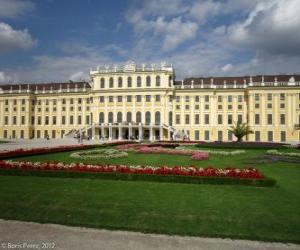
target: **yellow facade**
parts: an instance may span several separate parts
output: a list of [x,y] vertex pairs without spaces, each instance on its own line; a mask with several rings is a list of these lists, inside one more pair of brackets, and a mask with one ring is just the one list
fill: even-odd
[[91,77],[90,83],[80,82],[68,82],[64,83],[5,85],[0,86],[0,138],[60,138],[82,134],[96,140],[146,139],[155,140],[187,139],[205,141],[230,141],[235,139],[227,130],[235,122],[247,122],[255,133],[248,136],[247,141],[300,142],[300,132],[296,129],[300,123],[300,75],[242,77],[230,78],[190,78],[180,82],[175,81],[175,73],[172,67],[165,65],[137,66],[131,62],[121,68],[109,68],[93,70],[89,73]]

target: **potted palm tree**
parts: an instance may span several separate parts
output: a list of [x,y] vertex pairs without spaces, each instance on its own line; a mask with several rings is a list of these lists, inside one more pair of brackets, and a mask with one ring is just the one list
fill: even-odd
[[250,126],[245,123],[234,123],[234,125],[230,127],[229,131],[233,133],[233,135],[237,138],[237,142],[241,142],[243,138],[243,137],[254,133],[251,129]]

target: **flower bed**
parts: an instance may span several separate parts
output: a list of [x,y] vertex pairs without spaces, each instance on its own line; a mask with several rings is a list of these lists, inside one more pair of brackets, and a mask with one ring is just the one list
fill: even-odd
[[285,148],[288,144],[281,143],[261,142],[221,142],[215,141],[217,142],[201,142],[196,145],[197,147],[202,148],[240,148],[259,149],[276,149]]
[[179,150],[186,151],[186,150],[195,152],[196,153],[202,151],[200,152],[205,152],[211,154],[226,156],[232,156],[246,153],[246,151],[245,150],[241,150],[225,151],[208,150],[201,150],[203,149],[196,150],[188,149],[184,146],[180,146],[175,149]]
[[79,150],[90,149],[100,147],[122,145],[126,144],[127,145],[134,145],[134,142],[130,144],[129,143],[131,142],[123,141],[119,141],[121,142],[105,143],[107,144],[97,145],[82,145],[84,144],[76,145],[63,146],[53,147],[44,147],[40,148],[24,149],[19,149],[7,151],[4,151],[0,152],[0,159],[3,159],[13,157],[19,157],[32,155],[43,154],[51,153],[64,152]]
[[275,184],[275,181],[265,177],[265,176],[256,169],[252,168],[239,169],[233,168],[228,168],[220,169],[212,167],[202,168],[196,168],[192,166],[186,167],[182,167],[178,166],[174,167],[161,166],[163,167],[141,166],[109,165],[92,165],[80,163],[73,163],[69,164],[44,162],[45,163],[34,162],[26,162],[0,161],[0,174],[13,175],[31,175],[44,176],[67,177],[78,177],[99,178],[125,180],[147,180],[165,182],[201,183],[226,184],[236,184],[266,186],[270,186]]
[[300,157],[300,153],[292,152],[280,152],[277,150],[269,150],[268,149],[267,154],[274,155],[283,156],[296,157]]
[[123,158],[128,156],[128,153],[124,151],[120,151],[115,149],[107,149],[103,148],[105,149],[100,149],[88,151],[83,151],[75,152],[70,155],[70,157],[84,159],[84,160],[89,159],[108,159]]

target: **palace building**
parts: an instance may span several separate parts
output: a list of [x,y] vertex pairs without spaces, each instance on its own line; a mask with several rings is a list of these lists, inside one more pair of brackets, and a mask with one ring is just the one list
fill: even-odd
[[271,75],[228,77],[210,77],[188,78],[181,81],[176,81],[173,67],[164,63],[157,65],[137,65],[133,62],[129,62],[122,67],[107,67],[90,70],[90,82],[76,82],[25,84],[8,84],[0,85],[0,138],[8,139],[19,138],[57,138],[72,137],[80,135],[89,137],[95,140],[121,140],[125,139],[152,140],[180,140],[185,139],[205,141],[231,141],[236,139],[227,129],[235,123],[247,123],[254,132],[245,139],[249,141],[294,142],[300,142],[300,75]]

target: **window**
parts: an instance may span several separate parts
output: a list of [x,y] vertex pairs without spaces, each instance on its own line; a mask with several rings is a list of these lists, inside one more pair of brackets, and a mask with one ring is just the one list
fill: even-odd
[[[65,116],[62,116],[61,124],[62,123],[64,126],[66,124],[66,120]],[[40,118],[39,116],[38,118]],[[38,122],[38,124],[39,124],[39,123]]]
[[160,95],[156,95],[155,98],[155,99],[156,102],[160,102],[161,98],[161,96]]
[[285,107],[285,103],[281,103],[280,106],[281,109],[284,109]]
[[205,118],[204,121],[205,119],[205,124],[208,125],[209,123],[209,114],[205,114]]
[[104,96],[100,96],[99,98],[99,102],[102,103],[104,103]]
[[205,102],[209,102],[209,95],[205,95]]
[[[5,100],[5,105],[8,105],[8,100]],[[300,94],[299,95],[300,97]]]
[[223,131],[218,131],[218,141],[223,141]]
[[285,114],[280,114],[280,123],[281,125],[285,125]]
[[4,130],[3,134],[4,133],[3,137],[6,139],[8,138],[8,131],[7,130]]
[[131,112],[127,112],[126,119],[127,122],[130,123],[132,122],[132,113]]
[[137,95],[136,98],[136,102],[141,102],[141,98],[142,100],[141,95]]
[[281,142],[285,142],[286,140],[286,131],[281,131],[280,136],[281,134]]
[[185,105],[185,109],[188,110],[190,109],[190,106],[189,105]]
[[239,114],[238,117],[238,121],[237,122],[238,124],[242,124],[243,122],[243,115]]
[[77,118],[77,124],[80,125],[82,124],[82,117],[79,115]]
[[120,123],[122,122],[122,114],[123,113],[119,112],[117,114],[117,122]]
[[118,80],[118,88],[122,88],[123,86],[123,82],[122,77],[119,77]]
[[190,100],[189,96],[185,96],[185,101],[187,102],[191,101]]
[[268,93],[267,98],[268,101],[272,101],[272,94],[270,93]]
[[255,106],[256,109],[260,108],[259,107],[259,103],[256,103]]
[[205,104],[205,110],[209,110],[209,104]]
[[267,106],[268,109],[272,109],[272,103],[268,103]]
[[161,83],[161,79],[160,76],[156,76],[156,87],[159,87]]
[[218,109],[221,110],[222,110],[222,105],[218,105]]
[[25,99],[22,99],[22,105],[25,105]]
[[113,123],[113,113],[111,112],[109,112],[108,117],[108,123]]
[[195,102],[199,102],[200,101],[200,97],[199,96],[195,96]]
[[138,76],[137,79],[137,87],[141,87],[141,76]]
[[142,121],[141,111],[140,113],[139,110],[136,114],[136,123],[141,123]]
[[243,96],[242,95],[238,95],[238,102],[242,102],[243,100]]
[[242,105],[238,105],[238,110],[241,110],[242,109]]
[[198,110],[199,110],[200,106],[199,105],[195,105],[195,109]]
[[222,96],[218,96],[218,102],[222,102]]
[[158,111],[156,112],[155,113],[155,125],[160,125],[161,121],[161,119],[160,112]]
[[273,131],[268,131],[268,141],[271,142],[273,141]]
[[267,123],[268,125],[272,125],[273,121],[272,120],[272,114],[268,114],[267,117]]
[[228,131],[228,140],[231,141],[232,141],[233,137],[233,135],[231,131]]
[[113,88],[114,86],[114,81],[112,77],[110,77],[109,80],[109,88]]
[[109,98],[109,102],[113,102],[113,96],[109,96],[108,100]]
[[56,116],[52,116],[52,125],[56,125]]
[[17,121],[17,117],[15,116],[13,116],[13,125],[16,125]]
[[13,102],[14,106],[15,105],[17,104],[17,100],[15,99]]
[[150,76],[147,76],[146,79],[146,86],[149,87],[151,86],[151,80]]
[[185,124],[190,124],[190,116],[191,115],[187,114],[185,116]]
[[88,115],[86,115],[86,124],[90,124],[90,116]]
[[255,125],[259,125],[260,123],[260,115],[259,114],[255,114]]
[[33,115],[31,118],[31,125],[34,125],[35,117]]
[[[62,104],[66,104],[66,100],[64,99],[62,99]],[[39,106],[41,104],[39,100],[38,103]]]
[[127,79],[127,87],[132,87],[132,79],[133,78],[129,77]]
[[285,100],[285,93],[280,93],[280,100],[283,101]]
[[195,130],[195,140],[200,140],[200,137],[199,130]]
[[209,131],[207,130],[205,130],[205,140],[209,140]]
[[256,94],[254,95],[255,101],[259,101],[259,94]]
[[[45,105],[49,105],[49,100],[46,100],[45,103]],[[73,103],[73,102],[74,101],[70,102]],[[72,100],[72,99],[71,98],[71,100]]]
[[260,131],[255,131],[255,141],[260,141]]
[[146,98],[146,102],[150,102],[151,100],[151,95],[146,95],[145,100]]
[[105,88],[105,79],[103,78],[101,78],[100,83],[100,88]]
[[232,96],[230,94],[228,97],[228,102],[232,102]]
[[201,115],[197,114],[195,116],[195,124],[200,124],[200,116]]
[[223,118],[221,114],[219,114],[218,117],[218,123],[219,125],[223,124],[223,119],[221,118]]
[[25,116],[21,116],[21,124],[24,125],[25,123]]
[[176,109],[180,109],[180,105],[176,105]]
[[132,102],[132,97],[133,96],[129,95],[127,97],[127,102]]
[[117,96],[117,102],[120,102],[118,103],[122,102],[122,96]]
[[146,125],[149,125],[151,122],[151,114],[148,110],[145,114],[145,121]]
[[54,130],[52,130],[52,138],[55,139],[56,137],[56,131]]
[[176,124],[180,124],[180,115],[178,114],[177,113],[175,119],[176,117]]
[[73,125],[74,121],[74,119],[72,115],[69,117],[69,124]]
[[169,125],[172,126],[173,122],[173,114],[171,110],[169,113],[168,119],[169,117]]
[[176,96],[176,102],[180,102],[180,96]]
[[228,105],[228,109],[231,110],[232,110],[232,105]]
[[233,123],[232,116],[230,113],[228,116],[228,124],[232,125],[231,124]]
[[[82,103],[82,99],[80,98],[78,98],[78,104],[81,104]],[[104,102],[104,98],[103,96],[103,100]]]

